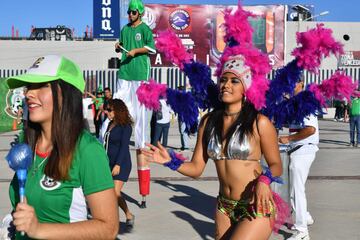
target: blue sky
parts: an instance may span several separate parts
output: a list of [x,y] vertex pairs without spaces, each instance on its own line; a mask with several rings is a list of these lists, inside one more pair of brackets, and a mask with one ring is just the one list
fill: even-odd
[[[82,35],[86,28],[86,25],[92,26],[93,0],[4,0],[0,0],[0,36],[11,36],[11,28],[13,24],[19,31],[20,36],[29,36],[32,25],[39,27],[46,27],[59,25],[64,25],[75,29],[75,35]],[[325,21],[354,22],[360,22],[360,0],[345,0],[341,1],[329,0],[297,0],[293,1],[289,0],[243,0],[243,5],[274,4],[311,4],[315,6],[315,14],[325,11],[329,11],[331,13],[324,16],[319,17],[318,20]],[[189,4],[216,4],[220,2],[225,5],[228,4],[237,4],[237,0],[171,0],[144,0],[145,3]]]

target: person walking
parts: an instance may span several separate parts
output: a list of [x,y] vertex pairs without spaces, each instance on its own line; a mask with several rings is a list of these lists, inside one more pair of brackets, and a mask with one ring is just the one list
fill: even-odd
[[[318,120],[316,115],[310,115],[304,119],[304,125],[298,125],[290,124],[289,129],[290,135],[279,137],[279,142],[283,144],[290,144],[290,163],[289,167],[290,189],[290,198],[291,206],[294,212],[295,218],[295,223],[292,228],[296,232],[288,240],[309,240],[310,238],[308,230],[308,225],[315,223],[307,207],[307,202],[305,190],[305,186],[311,166],[316,157],[316,153],[319,149],[318,147],[319,139]],[[294,95],[300,94],[304,87],[304,80],[301,80],[296,83],[294,91]]]
[[115,51],[122,51],[122,53],[117,84],[117,91],[113,97],[123,100],[128,108],[131,115],[135,122],[134,132],[137,161],[138,174],[140,195],[143,197],[140,206],[142,208],[146,208],[146,197],[150,192],[150,169],[148,164],[140,150],[149,140],[148,132],[149,124],[148,115],[151,113],[146,110],[144,105],[140,104],[137,98],[136,92],[143,81],[148,81],[150,76],[150,64],[149,53],[156,53],[153,35],[150,28],[140,19],[144,13],[145,9],[143,3],[139,0],[131,0],[128,9],[129,23],[122,28],[120,35],[120,41],[115,44]]
[[181,147],[180,148],[181,151],[189,150],[189,136],[187,132],[186,134],[186,126],[184,122],[180,122],[182,121],[178,118],[178,124],[180,136]]
[[129,148],[130,139],[132,131],[132,120],[127,108],[123,101],[119,99],[108,100],[107,107],[108,118],[110,119],[107,131],[104,135],[104,144],[109,160],[110,169],[114,180],[115,190],[120,208],[124,211],[126,218],[126,231],[133,231],[135,216],[130,211],[125,200],[122,196],[121,193],[124,183],[128,181],[132,166]]
[[170,126],[170,123],[172,111],[170,107],[167,104],[165,99],[160,99],[160,110],[157,112],[155,112],[155,117],[156,119],[153,138],[151,142],[154,146],[158,144],[156,143],[162,139],[162,144],[163,146],[167,146],[168,138],[168,134]]
[[96,96],[89,92],[87,92],[87,95],[91,97],[93,101],[94,107],[95,105],[94,119],[93,119],[95,127],[95,134],[96,138],[99,138],[100,131],[102,124],[103,121],[105,120],[102,114],[103,112],[103,106],[104,100],[102,88],[100,85],[96,92]]
[[[24,135],[24,142],[28,144],[34,153],[32,163],[28,171],[25,188],[26,192],[26,202],[19,202],[19,185],[15,174],[10,186],[9,194],[14,211],[12,215],[14,224],[18,233],[15,239],[51,239],[55,238],[70,239],[114,239],[118,232],[118,215],[114,185],[108,165],[106,153],[103,147],[84,127],[82,104],[82,97],[85,87],[85,83],[82,72],[76,64],[67,58],[53,55],[38,58],[25,74],[11,77],[6,81],[10,89],[26,86],[26,100],[29,110],[28,125]],[[87,221],[87,203],[91,211],[92,219]],[[20,231],[24,232],[25,236],[21,235]]]
[[105,120],[102,123],[99,133],[99,137],[98,138],[99,140],[103,145],[104,141],[104,135],[108,128],[108,126],[110,121],[108,117],[108,113],[107,111],[108,107],[108,103],[112,98],[112,93],[109,87],[105,87],[104,90],[105,97],[104,98],[103,106],[102,108],[105,116]]
[[[186,126],[184,122],[182,122],[178,117],[178,127],[180,135],[180,139],[181,145],[180,150],[182,151],[189,150],[189,136],[187,132],[186,134]],[[178,89],[182,91],[186,91],[186,87],[184,86],[179,86]]]
[[[356,97],[352,99],[350,106],[350,146],[356,147],[360,147],[360,98],[358,97]],[[356,142],[355,139],[355,135],[356,137]]]

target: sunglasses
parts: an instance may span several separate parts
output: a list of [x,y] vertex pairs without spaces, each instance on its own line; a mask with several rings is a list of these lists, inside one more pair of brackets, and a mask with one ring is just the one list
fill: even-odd
[[109,112],[112,112],[114,110],[110,108],[105,109]]
[[128,10],[127,13],[129,16],[130,14],[135,16],[138,12],[135,10]]

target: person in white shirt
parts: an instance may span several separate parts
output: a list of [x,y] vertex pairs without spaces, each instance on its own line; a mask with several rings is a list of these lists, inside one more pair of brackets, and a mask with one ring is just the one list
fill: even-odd
[[171,118],[172,110],[166,103],[166,99],[160,99],[160,102],[161,108],[157,113],[155,112],[156,121],[155,126],[154,135],[152,140],[151,143],[156,146],[158,141],[160,141],[161,138],[162,140],[162,144],[163,146],[167,146],[168,134],[170,126],[170,122]]
[[[310,115],[304,119],[304,125],[296,125],[290,124],[289,129],[290,135],[286,136],[279,136],[279,142],[285,144],[290,144],[291,150],[289,151],[290,157],[289,173],[290,183],[290,199],[292,208],[295,214],[295,222],[292,229],[297,231],[289,240],[295,240],[299,239],[306,240],[310,239],[308,231],[308,225],[312,225],[314,221],[307,208],[307,203],[305,191],[305,185],[311,165],[316,156],[316,152],[319,150],[318,145],[319,141],[318,120],[316,115]],[[304,81],[300,81],[296,84],[295,91],[295,95],[302,91],[304,85]]]

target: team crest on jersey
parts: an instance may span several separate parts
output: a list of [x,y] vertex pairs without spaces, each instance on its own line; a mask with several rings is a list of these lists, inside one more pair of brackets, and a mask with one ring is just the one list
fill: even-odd
[[136,33],[135,38],[136,41],[140,41],[141,39],[141,34],[140,33]]
[[54,190],[60,187],[61,183],[61,182],[53,180],[53,179],[49,177],[44,174],[40,181],[40,186],[45,190],[49,191]]

